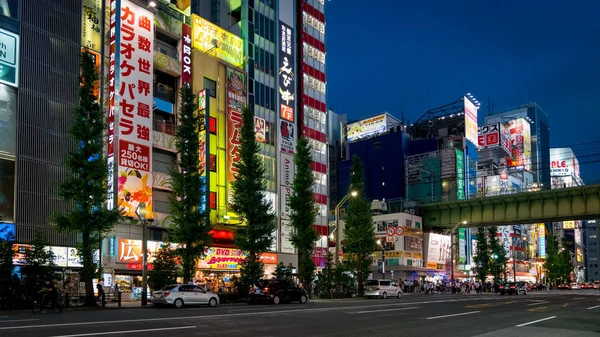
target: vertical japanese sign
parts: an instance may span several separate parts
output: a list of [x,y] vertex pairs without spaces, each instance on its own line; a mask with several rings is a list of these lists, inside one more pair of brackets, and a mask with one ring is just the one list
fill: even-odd
[[246,93],[247,88],[246,75],[239,71],[228,67],[226,74],[227,106],[227,161],[228,203],[231,203],[232,194],[231,183],[237,174],[237,170],[234,164],[240,161],[240,131],[242,124],[242,110],[246,105]]
[[465,126],[465,138],[471,142],[472,144],[477,145],[478,143],[478,109],[466,96],[462,98],[464,102]]
[[81,34],[81,45],[86,48],[100,53],[102,46],[102,27],[101,23],[102,11],[102,0],[82,0],[82,11]]
[[465,183],[464,170],[464,154],[461,150],[456,150],[456,175],[457,197],[458,200],[465,200]]
[[531,162],[531,148],[530,125],[523,117],[509,122],[504,125],[508,128],[510,135],[510,142],[511,146],[510,151],[510,155],[507,159],[507,165],[510,167],[514,167],[519,169],[530,170]]
[[280,109],[280,118],[294,123],[294,109],[295,97],[294,92],[295,86],[294,55],[294,47],[292,39],[292,28],[284,23],[280,22],[280,33],[279,70],[279,87]]
[[466,243],[467,245],[466,236],[466,229],[464,228],[459,228],[458,231],[458,235],[459,255],[459,264],[464,264],[466,261]]
[[512,227],[510,226],[502,226],[499,228],[501,232],[501,237],[503,248],[505,252],[505,257],[509,258],[511,256],[512,240]]
[[118,159],[118,189],[119,207],[123,208],[125,216],[136,217],[135,210],[140,203],[145,203],[151,218],[152,204],[151,153],[152,143],[151,131],[152,127],[153,84],[153,41],[154,37],[153,14],[128,0],[124,0],[121,5],[120,16],[120,27],[119,48],[120,60],[119,65],[120,73],[118,91],[119,100],[118,121],[119,152]]
[[[199,127],[199,171],[201,179],[204,184],[204,192],[211,188],[207,184],[207,174],[206,170],[207,160],[207,154],[209,150],[207,146],[206,121],[206,115],[210,113],[207,109],[207,101],[206,88],[198,92],[198,112],[200,116]],[[203,193],[201,198],[200,211],[202,212],[206,211],[207,207],[207,197],[206,193]]]
[[192,74],[192,62],[191,58],[192,44],[192,28],[186,24],[182,24],[182,50],[181,54],[182,70],[182,74],[181,78],[183,83],[190,83]]
[[117,47],[119,43],[119,27],[120,17],[117,13],[117,8],[120,8],[120,0],[110,0],[109,5],[109,17],[107,18],[109,30],[109,42],[108,51],[109,59],[108,74],[107,78],[108,82],[108,106],[107,121],[108,125],[107,140],[107,165],[108,169],[107,184],[107,194],[108,192],[107,205],[107,209],[113,209],[115,206],[114,174],[115,170],[114,156],[115,152],[115,115],[116,89],[118,80],[119,66],[119,53],[117,53]]

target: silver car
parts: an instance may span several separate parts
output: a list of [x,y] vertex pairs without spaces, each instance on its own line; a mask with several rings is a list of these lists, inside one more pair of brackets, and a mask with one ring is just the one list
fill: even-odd
[[383,279],[378,280],[367,280],[365,285],[365,289],[364,296],[368,298],[373,297],[380,297],[385,299],[389,296],[400,298],[402,297],[402,291],[397,281],[395,280]]
[[189,284],[185,284],[181,285],[173,285],[165,287],[160,290],[154,291],[152,298],[152,302],[155,306],[166,305],[172,305],[177,308],[181,308],[185,305],[194,305],[207,304],[211,307],[216,307],[219,303],[219,298],[217,294],[212,292],[207,291],[198,286]]

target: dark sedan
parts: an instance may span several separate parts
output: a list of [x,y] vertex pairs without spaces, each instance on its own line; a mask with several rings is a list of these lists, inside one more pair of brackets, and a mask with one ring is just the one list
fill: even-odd
[[271,302],[275,304],[279,304],[283,302],[289,302],[296,301],[302,304],[306,303],[308,300],[307,292],[302,288],[291,282],[278,280],[260,280],[256,282],[250,294],[250,302]]

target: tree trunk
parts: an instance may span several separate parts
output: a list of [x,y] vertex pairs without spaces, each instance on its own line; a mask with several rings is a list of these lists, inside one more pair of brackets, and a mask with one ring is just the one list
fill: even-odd
[[85,283],[85,289],[86,293],[85,304],[86,307],[93,307],[97,306],[95,298],[94,290],[93,285],[93,277],[95,270],[93,263],[93,259],[90,244],[90,233],[86,231],[82,233],[82,248],[80,254],[82,255],[83,273],[83,279]]

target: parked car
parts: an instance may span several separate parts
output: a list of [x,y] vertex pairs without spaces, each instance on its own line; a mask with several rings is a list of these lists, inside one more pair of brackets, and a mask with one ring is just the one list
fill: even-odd
[[532,290],[528,282],[517,282],[516,285],[516,294],[518,295],[523,294],[521,295],[525,295]]
[[283,302],[289,302],[296,301],[302,304],[306,303],[308,300],[308,295],[305,289],[298,287],[295,283],[281,280],[258,280],[255,284],[250,293],[250,302],[271,302],[274,304],[279,304]]
[[581,289],[580,285],[576,283],[571,283],[570,285],[570,289],[574,290],[578,290]]
[[600,281],[594,281],[593,285],[594,289],[600,289]]
[[586,283],[581,283],[579,286],[581,287],[579,288],[583,290],[588,289],[588,285]]
[[500,288],[500,294],[503,295],[507,294],[509,295],[518,294],[517,291],[517,285],[513,282],[506,282],[508,283],[501,284],[499,288]]
[[378,280],[367,280],[365,286],[365,291],[364,296],[368,298],[373,297],[380,297],[385,299],[389,296],[394,296],[398,298],[402,298],[402,291],[397,281],[395,280],[383,279]]
[[219,303],[219,296],[215,293],[207,291],[198,286],[189,284],[184,284],[182,285],[171,285],[163,288],[163,289],[154,291],[152,298],[152,302],[155,306],[166,305],[172,305],[177,308],[181,308],[185,305],[197,305],[206,304],[211,307],[216,307]]

